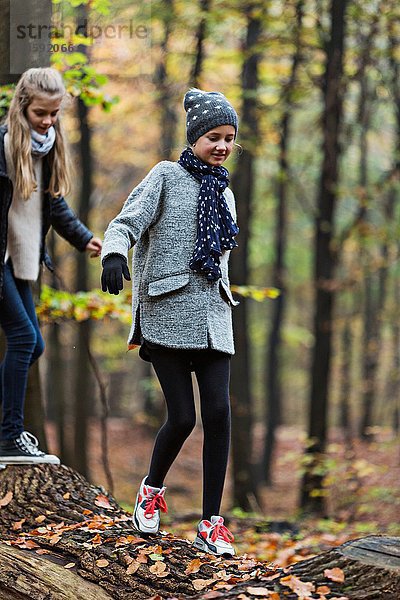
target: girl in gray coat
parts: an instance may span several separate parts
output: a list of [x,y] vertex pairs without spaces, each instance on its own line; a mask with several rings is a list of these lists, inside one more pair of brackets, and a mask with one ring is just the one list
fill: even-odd
[[145,360],[151,361],[165,396],[168,414],[167,419],[157,436],[148,474],[143,480],[137,495],[133,518],[136,527],[143,533],[157,533],[160,523],[160,511],[166,512],[164,479],[183,444],[195,425],[195,410],[191,374],[194,370],[199,385],[204,436],[203,459],[203,512],[195,542],[197,548],[216,554],[234,554],[233,537],[219,514],[228,458],[230,431],[229,378],[231,357],[234,353],[231,310],[236,303],[231,294],[228,273],[229,251],[237,245],[234,238],[238,232],[234,197],[229,187],[229,173],[222,165],[232,151],[238,129],[238,116],[222,93],[190,89],[184,99],[188,145],[177,162],[161,161],[132,192],[118,215],[106,229],[102,255],[102,289],[117,295],[123,286],[123,278],[130,280],[127,258],[129,249],[133,247],[133,320],[128,342],[130,348],[140,346],[139,355]]

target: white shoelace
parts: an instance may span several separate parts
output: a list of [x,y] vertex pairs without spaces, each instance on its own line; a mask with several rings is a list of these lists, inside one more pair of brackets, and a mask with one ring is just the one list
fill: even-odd
[[38,447],[39,443],[36,437],[32,434],[24,430],[16,440],[18,444],[23,450],[27,451],[31,454],[37,456],[42,456],[44,453],[40,451]]

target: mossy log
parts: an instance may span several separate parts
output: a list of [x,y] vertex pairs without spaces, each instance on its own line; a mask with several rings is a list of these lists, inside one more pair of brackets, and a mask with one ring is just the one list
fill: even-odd
[[[226,560],[196,551],[189,542],[164,533],[144,538],[133,529],[130,517],[103,488],[92,485],[74,471],[64,466],[41,465],[37,466],[10,466],[0,473],[0,600],[26,599],[37,600],[102,600],[108,598],[131,600],[174,598],[260,598],[260,590],[265,589],[265,598],[298,598],[287,585],[287,576],[292,575],[311,587],[326,589],[324,598],[398,599],[400,587],[400,560],[399,539],[373,536],[347,543],[340,547],[298,564],[288,571],[242,557]],[[333,582],[326,574],[326,569],[341,568],[345,577],[344,582]],[[322,598],[313,589],[311,597]]]

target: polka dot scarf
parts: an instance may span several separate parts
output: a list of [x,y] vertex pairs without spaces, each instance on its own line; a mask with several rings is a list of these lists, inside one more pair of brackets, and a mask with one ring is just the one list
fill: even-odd
[[211,167],[196,157],[191,149],[184,149],[178,161],[191,175],[201,183],[197,212],[198,223],[197,228],[197,236],[194,251],[189,266],[195,272],[205,274],[208,280],[215,281],[221,277],[220,258],[223,250],[230,250],[238,245],[234,239],[239,230],[231,215],[223,193],[229,182],[229,172],[223,167]]

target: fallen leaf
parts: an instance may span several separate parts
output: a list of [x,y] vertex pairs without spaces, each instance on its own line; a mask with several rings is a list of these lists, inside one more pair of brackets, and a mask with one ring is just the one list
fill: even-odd
[[96,506],[110,510],[114,510],[110,503],[108,498],[103,494],[99,494],[96,498],[94,502]]
[[73,568],[75,565],[76,564],[72,562],[70,563],[69,563],[65,565],[64,564],[64,568],[69,569]]
[[102,542],[102,540],[100,534],[96,534],[94,538],[91,540],[90,541],[91,544],[101,544]]
[[342,569],[336,567],[332,569],[325,569],[324,572],[324,576],[331,580],[335,582],[342,583],[343,583],[345,579],[345,575]]
[[150,566],[149,571],[159,577],[164,577],[168,575],[169,575],[169,571],[167,571],[167,566],[164,562],[158,561],[156,563]]
[[159,554],[153,553],[149,555],[149,558],[154,561],[163,561],[164,559],[165,558],[161,555]]
[[9,491],[8,491],[3,498],[0,499],[0,507],[4,507],[6,506],[10,503],[13,498],[13,492]]
[[192,584],[196,591],[199,591],[212,584],[216,581],[212,579],[197,579],[192,581]]
[[189,562],[186,568],[184,573],[187,575],[189,574],[198,572],[202,564],[199,558],[195,558]]
[[295,593],[296,593],[300,600],[311,597],[313,591],[315,591],[315,587],[313,583],[309,582],[304,582],[297,577],[293,575],[289,575],[280,579],[280,583],[288,587]]
[[70,493],[68,492],[63,495],[63,499],[67,500],[70,499]]
[[25,518],[13,523],[12,525],[12,529],[15,531],[16,531],[22,528],[22,526],[25,522],[26,520]]
[[35,518],[35,522],[39,523],[39,524],[46,520],[46,516],[44,515],[40,515]]
[[93,511],[86,509],[84,509],[82,514],[85,515],[93,514]]
[[49,543],[52,545],[53,545],[57,544],[60,540],[61,539],[61,535],[55,535],[53,536],[52,536]]
[[145,564],[148,562],[147,556],[144,554],[139,554],[136,559],[137,562]]
[[331,590],[330,589],[328,586],[322,585],[324,586],[321,586],[317,587],[316,592],[320,594],[329,594]]
[[41,548],[35,551],[35,553],[39,555],[47,554],[51,554],[51,552],[50,551],[46,549]]
[[269,591],[264,588],[260,587],[247,587],[246,590],[248,593],[254,596],[260,596],[267,597],[268,592]]
[[213,591],[208,592],[203,595],[202,596],[203,599],[210,600],[217,598],[223,597],[223,594],[220,592],[212,590]]
[[20,548],[24,548],[29,549],[38,548],[40,547],[37,543],[32,540],[26,540],[24,543],[20,544],[19,545]]
[[126,571],[127,576],[128,575],[133,574],[138,570],[141,565],[141,563],[134,560],[129,564],[129,565]]
[[108,566],[109,565],[109,561],[105,559],[98,559],[95,564],[100,568],[103,568]]

